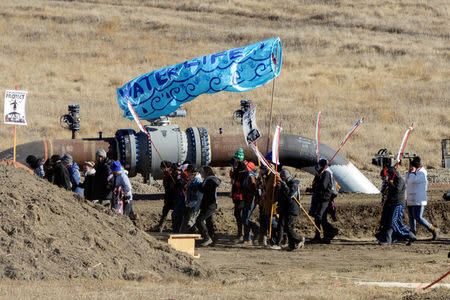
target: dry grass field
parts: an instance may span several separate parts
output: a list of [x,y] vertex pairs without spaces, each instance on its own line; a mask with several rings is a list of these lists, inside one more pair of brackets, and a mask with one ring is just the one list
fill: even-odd
[[[407,126],[413,121],[416,129],[406,150],[422,156],[427,166],[440,167],[440,139],[449,137],[450,107],[450,47],[449,4],[446,0],[424,1],[351,1],[295,1],[246,0],[242,1],[158,1],[106,0],[74,1],[2,0],[0,4],[1,89],[12,89],[16,86],[28,91],[27,116],[29,126],[18,129],[18,144],[41,138],[70,138],[70,133],[59,128],[59,116],[66,113],[68,104],[80,104],[82,116],[81,137],[92,137],[102,130],[105,136],[111,136],[118,128],[135,128],[135,124],[123,118],[116,99],[116,88],[144,73],[193,58],[279,36],[283,44],[283,68],[275,83],[274,122],[282,120],[286,132],[313,137],[317,111],[322,110],[322,141],[335,148],[353,123],[363,115],[366,121],[342,152],[360,168],[370,169],[370,157],[380,148],[387,147],[395,153]],[[183,126],[204,126],[213,134],[222,126],[225,133],[238,133],[242,130],[231,122],[231,114],[237,108],[240,99],[253,99],[259,108],[258,123],[265,134],[268,128],[272,83],[249,92],[203,95],[187,105],[188,118],[174,121]],[[12,126],[0,125],[0,149],[12,146]]]
[[[341,152],[363,171],[376,171],[370,163],[372,155],[385,146],[395,153],[410,122],[416,125],[406,151],[419,154],[427,167],[439,168],[441,163],[441,139],[450,137],[450,6],[448,0],[284,0],[280,1],[262,0],[147,0],[1,0],[0,5],[0,88],[28,90],[27,127],[18,127],[18,144],[44,138],[71,138],[71,133],[60,128],[59,119],[70,104],[80,104],[82,119],[80,137],[95,137],[100,130],[106,138],[121,128],[136,128],[134,122],[124,119],[117,103],[116,89],[139,75],[193,58],[279,36],[283,44],[283,66],[274,86],[274,122],[283,121],[285,133],[314,137],[316,112],[322,111],[322,142],[336,149],[348,129],[363,115],[365,122]],[[447,230],[438,242],[430,243],[423,238],[411,247],[400,244],[387,248],[378,247],[372,236],[357,238],[344,237],[332,245],[308,245],[305,249],[289,253],[244,246],[230,246],[225,243],[218,247],[199,249],[201,265],[218,269],[218,275],[210,278],[175,277],[165,281],[146,279],[141,281],[78,279],[55,281],[0,280],[0,299],[50,298],[55,299],[187,299],[258,299],[265,298],[288,299],[422,299],[447,299],[449,289],[436,289],[425,294],[414,290],[357,286],[353,280],[373,281],[429,282],[447,271],[449,238]],[[203,126],[213,135],[222,127],[225,134],[243,132],[240,127],[232,122],[231,116],[241,99],[252,99],[258,106],[258,124],[265,135],[269,126],[270,105],[273,83],[245,93],[220,93],[201,96],[186,105],[187,118],[172,120],[184,127]],[[0,124],[0,149],[12,147],[13,126]],[[142,202],[140,214],[156,215],[160,210],[162,200]],[[227,213],[232,218],[230,199],[223,199]],[[378,195],[367,200],[378,204]],[[350,195],[352,202],[357,202],[358,195]]]

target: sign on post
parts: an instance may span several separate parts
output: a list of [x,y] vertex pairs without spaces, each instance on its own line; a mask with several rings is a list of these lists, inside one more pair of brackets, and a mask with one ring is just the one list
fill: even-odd
[[247,111],[246,111],[243,116],[243,131],[244,135],[247,145],[251,143],[253,143],[261,137],[261,135],[257,127],[256,120],[256,105]]
[[26,119],[25,106],[27,93],[26,91],[10,90],[5,90],[4,114],[4,123],[6,124],[23,125],[27,125]]

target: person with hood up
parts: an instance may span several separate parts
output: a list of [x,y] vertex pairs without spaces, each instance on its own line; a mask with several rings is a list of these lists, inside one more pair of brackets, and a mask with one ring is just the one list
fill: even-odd
[[94,167],[95,163],[91,161],[85,161],[83,165],[83,171],[84,181],[80,186],[84,191],[84,196],[86,200],[92,201],[95,199],[94,196],[94,190],[95,186],[94,179],[96,171]]
[[50,159],[49,163],[50,167],[48,173],[47,171],[48,179],[49,181],[57,186],[65,188],[67,190],[71,190],[71,182],[69,173],[67,169],[61,162],[61,157],[58,155],[53,155]]
[[286,250],[292,251],[304,246],[305,238],[298,235],[295,231],[294,227],[297,217],[300,213],[300,207],[297,202],[299,198],[299,181],[293,178],[289,171],[284,168],[277,177],[279,188],[278,209],[279,219],[277,239],[276,244],[271,247],[276,250],[281,249],[280,245],[283,232],[287,232],[288,242],[288,249]]
[[410,230],[416,235],[416,222],[422,224],[428,231],[432,233],[432,240],[434,240],[438,237],[440,229],[427,221],[423,216],[424,209],[427,204],[427,173],[426,169],[422,167],[420,157],[416,156],[411,161],[409,171],[405,174],[406,188],[406,203],[408,211]]
[[205,179],[199,187],[199,191],[204,194],[200,206],[200,213],[196,221],[196,225],[201,234],[204,240],[201,242],[201,246],[207,246],[215,242],[215,233],[213,219],[213,215],[217,208],[218,203],[217,198],[217,189],[221,183],[221,181],[215,174],[212,168],[208,166],[203,167]]
[[113,194],[115,199],[118,203],[122,202],[123,206],[123,215],[128,216],[131,218],[134,216],[132,208],[133,201],[132,196],[132,187],[128,177],[124,171],[119,161],[113,161],[110,166],[110,169],[113,175],[112,183],[113,189]]
[[81,177],[80,175],[79,166],[73,160],[72,156],[68,154],[66,154],[62,156],[61,160],[63,164],[67,169],[69,173],[71,183],[72,187],[72,191],[78,194],[83,195],[83,190],[80,186]]
[[197,169],[194,165],[189,164],[186,169],[186,172],[190,181],[188,183],[186,188],[185,203],[186,210],[183,219],[180,230],[180,233],[191,233],[192,229],[196,222],[199,213],[203,195],[200,191],[200,186],[202,185],[203,179],[201,175]]
[[396,171],[395,167],[389,167],[386,172],[386,198],[382,213],[383,217],[383,224],[381,224],[382,231],[377,235],[377,239],[380,241],[380,245],[389,245],[398,240],[404,239],[408,240],[408,246],[417,239],[414,234],[403,224],[402,220],[405,202],[405,182],[401,176]]
[[40,178],[44,178],[45,176],[44,167],[43,169],[43,164],[42,160],[37,158],[33,155],[29,155],[28,157],[27,155],[26,161],[27,163],[34,172],[34,174]]

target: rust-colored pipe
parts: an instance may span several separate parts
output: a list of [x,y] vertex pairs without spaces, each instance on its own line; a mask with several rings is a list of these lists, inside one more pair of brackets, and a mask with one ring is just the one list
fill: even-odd
[[[17,147],[17,162],[25,163],[26,157],[31,154],[41,158],[49,158],[54,154],[71,154],[74,160],[80,165],[85,161],[94,161],[96,151],[101,148],[107,151],[110,158],[118,160],[121,152],[120,160],[130,172],[130,177],[140,173],[147,177],[150,173],[155,179],[160,178],[159,161],[154,161],[159,158],[153,151],[148,149],[148,142],[145,137],[146,144],[137,137],[135,131],[126,131],[125,139],[111,138],[100,139],[64,140],[45,140],[23,144]],[[197,134],[191,135],[187,138],[182,138],[183,134],[171,135],[165,131],[173,127],[163,127],[154,129],[167,133],[160,136],[154,134],[154,141],[157,147],[163,142],[167,149],[176,149],[180,151],[167,151],[162,154],[164,159],[173,162],[181,162],[188,158],[193,160],[192,162],[199,166],[208,155],[211,166],[227,166],[237,149],[243,148],[246,159],[256,162],[256,156],[246,144],[242,135],[227,136],[223,135],[210,136],[209,141]],[[314,174],[314,167],[317,163],[317,157],[315,152],[316,146],[314,140],[296,135],[284,134],[280,136],[279,153],[280,164],[301,169],[310,173]],[[366,193],[378,193],[377,188],[352,164],[343,155],[338,154],[329,166],[343,191]],[[335,150],[321,143],[320,148],[320,156],[329,160],[334,155]],[[259,149],[267,149],[267,143],[271,143],[271,137],[258,140]],[[12,149],[0,152],[0,159],[7,158],[12,159]]]
[[[257,161],[257,157],[253,152],[246,144],[243,135],[218,135],[214,136],[210,136],[211,144],[211,166],[228,166],[231,159],[237,150],[241,147],[244,151],[244,155],[247,160]],[[258,141],[258,149],[266,149],[268,137],[261,137]],[[271,143],[271,138],[269,139],[270,143]]]
[[[84,140],[78,139],[56,139],[52,140],[44,140],[31,142],[19,145],[17,148],[16,160],[26,165],[26,157],[29,155],[33,155],[39,158],[47,159],[56,154],[58,155],[69,154],[73,157],[74,161],[81,166],[85,161],[95,161],[95,154],[98,149],[103,149],[108,152],[109,150],[109,155],[117,153],[114,149],[110,149],[111,142],[115,139],[88,139]],[[0,158],[3,159],[12,157],[12,149],[9,149],[0,153]]]

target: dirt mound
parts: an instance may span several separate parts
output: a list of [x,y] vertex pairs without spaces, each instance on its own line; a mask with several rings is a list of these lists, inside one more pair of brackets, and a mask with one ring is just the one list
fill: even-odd
[[89,278],[159,279],[186,274],[196,276],[209,276],[214,272],[203,267],[188,255],[175,251],[165,244],[160,243],[138,228],[127,218],[116,214],[102,207],[90,204],[77,195],[59,188],[26,172],[22,169],[16,169],[10,166],[0,165],[0,278],[27,279],[46,279]]

